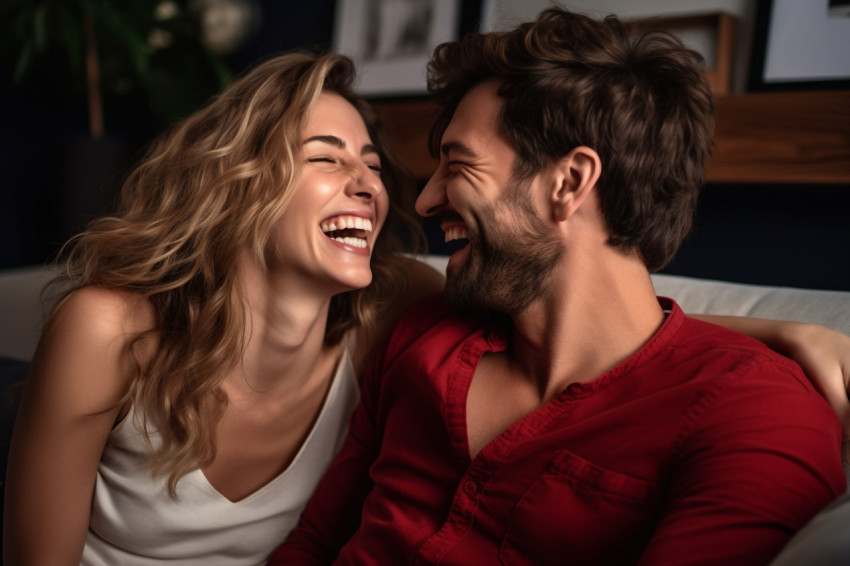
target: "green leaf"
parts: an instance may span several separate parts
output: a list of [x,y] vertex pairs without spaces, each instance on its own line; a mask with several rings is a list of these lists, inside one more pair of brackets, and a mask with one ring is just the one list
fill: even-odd
[[117,45],[121,46],[129,56],[137,75],[142,76],[148,70],[149,54],[147,47],[147,37],[138,29],[114,12],[110,11],[99,11],[92,14],[97,27],[98,23],[110,35]]
[[83,14],[77,10],[73,10],[68,7],[63,6],[58,8],[56,16],[56,21],[58,28],[58,34],[61,39],[61,48],[67,53],[71,69],[75,74],[83,71],[84,46],[83,27]]
[[13,78],[14,84],[20,84],[23,78],[28,72],[32,64],[33,43],[28,40],[23,47],[16,63]]

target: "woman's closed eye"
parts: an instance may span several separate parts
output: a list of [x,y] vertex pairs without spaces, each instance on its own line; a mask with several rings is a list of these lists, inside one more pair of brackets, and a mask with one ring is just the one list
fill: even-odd
[[[323,163],[336,164],[340,161],[332,157],[328,156],[314,156],[306,159],[307,162],[312,163]],[[366,163],[367,167],[378,175],[380,176],[382,172],[382,166],[378,163]]]

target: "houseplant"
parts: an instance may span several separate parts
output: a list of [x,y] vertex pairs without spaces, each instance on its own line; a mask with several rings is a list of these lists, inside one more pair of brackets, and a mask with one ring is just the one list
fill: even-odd
[[4,104],[0,111],[0,138],[4,150],[14,152],[14,158],[0,160],[0,178],[5,186],[0,199],[0,221],[15,227],[28,251],[11,254],[11,261],[40,261],[51,255],[65,239],[81,228],[89,218],[110,210],[122,178],[141,148],[168,125],[193,111],[230,79],[225,63],[203,43],[199,15],[190,0],[2,0],[0,11],[0,90]]
[[34,83],[38,89],[46,77],[58,96],[78,97],[86,102],[90,135],[97,140],[105,132],[104,109],[110,98],[142,95],[148,102],[154,118],[167,123],[189,112],[211,93],[219,89],[229,78],[227,67],[203,42],[198,14],[187,0],[6,0],[0,9],[0,34],[12,65],[13,82],[17,87],[26,89]]

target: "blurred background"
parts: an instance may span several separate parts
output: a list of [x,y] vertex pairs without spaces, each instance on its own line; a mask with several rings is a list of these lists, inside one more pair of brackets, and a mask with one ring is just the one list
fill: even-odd
[[[375,102],[410,169],[422,183],[433,168],[425,143],[432,108],[424,92],[424,62],[435,44],[475,28],[498,30],[535,17],[549,0],[319,0],[3,0],[0,19],[0,270],[48,262],[64,241],[93,217],[111,210],[122,178],[146,145],[167,126],[202,105],[227,82],[263,58],[294,48],[335,49],[354,56],[362,70],[361,92]],[[699,207],[695,231],[666,272],[740,282],[828,289],[850,289],[850,103],[850,74],[844,67],[850,48],[848,9],[840,0],[584,0],[557,3],[596,16],[614,13],[631,22],[654,18],[703,54],[719,101],[717,147]],[[805,31],[814,52],[804,56],[826,65],[824,72],[804,62],[802,71],[782,68],[791,59],[781,47],[801,43],[792,34],[807,18],[813,28]],[[427,226],[433,253],[447,253],[435,228]],[[831,30],[837,30],[838,44],[828,42]],[[806,4],[806,13],[801,16],[793,6]]]

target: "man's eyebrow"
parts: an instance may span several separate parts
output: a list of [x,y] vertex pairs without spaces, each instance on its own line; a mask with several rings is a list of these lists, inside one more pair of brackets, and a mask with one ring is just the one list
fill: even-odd
[[447,156],[452,152],[459,154],[462,157],[473,158],[477,157],[477,154],[468,146],[460,142],[452,141],[454,142],[446,142],[440,145],[440,150],[441,154]]
[[[304,140],[303,144],[305,145],[311,142],[319,142],[328,144],[343,150],[348,146],[345,141],[338,137],[333,135],[315,135],[317,136],[312,136]],[[374,154],[379,155],[378,148],[372,144],[365,144],[361,149],[360,155]]]

